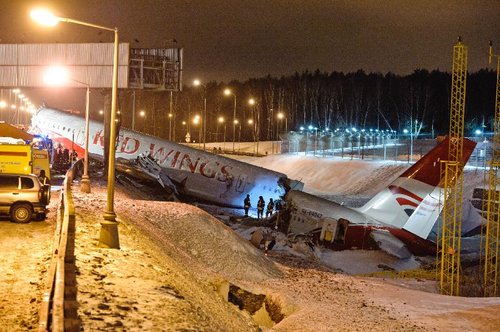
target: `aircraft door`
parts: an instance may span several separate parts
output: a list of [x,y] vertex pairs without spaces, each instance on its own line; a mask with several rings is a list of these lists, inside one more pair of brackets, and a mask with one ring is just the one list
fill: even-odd
[[328,242],[333,242],[337,231],[337,227],[338,221],[334,219],[330,218],[325,218],[321,220],[322,222],[322,227],[321,231],[320,240]]
[[77,131],[73,131],[73,141],[78,145],[83,146],[85,141],[85,134],[84,130],[75,130]]

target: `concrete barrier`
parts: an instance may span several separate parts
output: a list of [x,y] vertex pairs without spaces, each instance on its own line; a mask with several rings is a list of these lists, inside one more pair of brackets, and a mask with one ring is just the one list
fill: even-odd
[[71,192],[71,184],[74,177],[74,171],[72,167],[66,174],[61,195],[61,200],[58,212],[56,230],[54,238],[52,256],[44,291],[39,316],[38,331],[79,331],[80,327],[80,322],[77,315],[76,286],[76,271],[74,250],[75,244],[75,210]]

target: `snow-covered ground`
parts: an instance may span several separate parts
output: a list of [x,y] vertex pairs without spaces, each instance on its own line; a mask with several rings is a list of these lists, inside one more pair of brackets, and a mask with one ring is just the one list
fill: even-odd
[[[410,268],[417,265],[416,260],[400,261],[380,251],[312,251],[307,247],[287,247],[286,239],[280,238],[276,247],[266,256],[247,241],[255,227],[232,224],[230,228],[218,219],[228,219],[222,215],[213,216],[192,205],[139,199],[136,190],[116,184],[115,209],[120,219],[120,250],[100,249],[97,244],[106,197],[105,185],[102,179],[93,178],[91,196],[78,192],[78,183],[73,184],[77,217],[76,249],[79,313],[84,331],[161,331],[165,330],[204,331],[257,331],[259,327],[265,331],[447,331],[492,331],[500,329],[500,298],[458,298],[438,295],[432,282],[420,280],[387,280],[348,275],[383,269],[385,265],[398,269]],[[243,157],[249,162],[285,173],[290,177],[304,182],[306,191],[353,205],[361,204],[399,175],[409,165],[391,162],[370,162],[329,158],[269,155],[263,158]],[[28,324],[15,326],[20,318],[13,318],[17,306],[27,305],[5,299],[0,310],[0,326],[10,326],[9,330],[21,331],[35,326]],[[472,169],[467,171],[464,188],[465,195],[482,182],[482,172]],[[230,297],[239,299],[244,311],[227,301]]]
[[[403,280],[360,278],[349,274],[364,273],[388,268],[406,269],[418,266],[417,260],[400,261],[380,251],[354,251],[334,252],[317,248],[313,251],[307,246],[288,246],[285,237],[278,234],[278,245],[266,256],[247,242],[258,226],[246,226],[231,222],[222,208],[213,210],[218,219],[190,205],[166,202],[154,202],[134,199],[134,191],[123,187],[116,198],[116,210],[122,219],[121,234],[124,245],[120,251],[89,250],[87,246],[79,250],[89,256],[86,261],[91,262],[98,258],[99,265],[89,268],[85,261],[81,271],[82,284],[89,288],[79,297],[85,305],[81,308],[84,330],[98,330],[118,326],[124,330],[155,329],[158,325],[167,330],[187,329],[213,331],[255,331],[258,324],[262,330],[283,331],[351,331],[360,330],[389,331],[465,330],[490,331],[500,328],[500,319],[496,313],[500,308],[500,299],[454,298],[435,294],[435,283],[418,279]],[[307,157],[271,155],[263,158],[243,157],[246,161],[285,173],[290,177],[302,180],[309,192],[332,198],[349,198],[348,204],[359,205],[393,180],[410,165],[391,162],[375,162]],[[251,311],[253,315],[227,303],[228,285],[265,297],[264,303],[276,323],[271,322],[268,314],[248,304],[242,306]],[[88,204],[88,197],[78,194],[77,199],[86,209],[104,204],[103,188],[93,191],[102,198],[100,204]],[[478,176],[472,170],[466,180],[466,188],[476,186]],[[98,274],[108,282],[100,282],[97,295],[92,281]],[[165,301],[162,285],[166,283],[169,296]],[[223,220],[234,229],[236,233],[218,220]],[[243,211],[230,210],[225,212],[237,214]],[[135,299],[133,304],[127,304],[130,297]],[[82,217],[82,226],[87,218]],[[122,307],[134,309],[124,311]],[[165,322],[172,324],[165,328]]]

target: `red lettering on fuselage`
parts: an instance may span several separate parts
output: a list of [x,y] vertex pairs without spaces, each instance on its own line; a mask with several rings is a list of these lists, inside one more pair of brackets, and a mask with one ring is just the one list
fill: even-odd
[[179,167],[179,169],[184,170],[189,170],[192,172],[190,173],[195,173],[199,159],[199,157],[193,165],[193,163],[189,155],[185,153],[181,160]]
[[221,165],[218,161],[212,160],[203,160],[198,157],[195,161],[190,154],[175,150],[166,151],[165,147],[161,147],[157,149],[155,143],[150,143],[150,155],[163,167],[188,171],[194,174],[200,174],[208,178],[213,178],[221,182],[225,182],[232,177],[231,171],[233,167],[228,165]]
[[218,180],[222,182],[226,182],[228,178],[232,177],[227,168],[232,169],[232,167],[228,165],[226,165],[221,167],[220,172],[217,173],[216,178]]
[[202,163],[201,164],[199,169],[200,173],[206,177],[211,178],[215,178],[215,176],[217,172],[217,168],[218,168],[220,164],[216,161],[211,161]]
[[128,137],[126,137],[121,145],[121,149],[119,150],[123,153],[128,154],[133,154],[137,152],[140,146],[140,141],[136,139]]
[[95,145],[99,144],[102,147],[104,147],[104,135],[103,130],[98,130],[95,135],[93,140],[93,144]]

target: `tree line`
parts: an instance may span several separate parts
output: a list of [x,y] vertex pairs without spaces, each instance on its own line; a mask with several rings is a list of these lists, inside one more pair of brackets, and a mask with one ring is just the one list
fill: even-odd
[[[208,82],[204,85],[197,86],[185,84],[181,92],[136,91],[134,106],[129,92],[123,92],[120,97],[120,109],[135,109],[135,129],[154,135],[183,142],[187,131],[196,142],[203,137],[203,126],[207,129],[204,136],[207,142],[225,139],[229,141],[233,139],[233,117],[235,101],[237,123],[234,128],[235,140],[275,140],[279,131],[295,131],[312,126],[319,131],[352,128],[402,131],[411,127],[415,134],[445,135],[448,131],[450,106],[451,74],[437,70],[418,69],[411,74],[403,76],[394,74],[368,73],[361,70],[354,73],[307,71],[288,76],[253,78],[243,82],[233,81],[226,84],[222,82]],[[486,69],[468,74],[466,91],[465,136],[471,136],[476,129],[491,131],[493,126],[496,86],[496,72]],[[130,128],[132,111],[122,112],[122,125]],[[143,120],[137,114],[142,108],[147,111]],[[192,121],[197,114],[200,120],[196,124]],[[227,88],[231,90],[229,96],[222,93]],[[252,105],[248,104],[251,98],[256,102]]]

